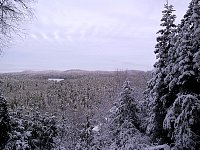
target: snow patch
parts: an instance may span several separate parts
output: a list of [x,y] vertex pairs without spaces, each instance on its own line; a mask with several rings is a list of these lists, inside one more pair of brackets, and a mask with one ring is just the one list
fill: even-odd
[[166,150],[170,150],[170,146],[169,146],[166,144],[162,145],[160,145],[147,148],[144,150],[161,150],[159,149]]

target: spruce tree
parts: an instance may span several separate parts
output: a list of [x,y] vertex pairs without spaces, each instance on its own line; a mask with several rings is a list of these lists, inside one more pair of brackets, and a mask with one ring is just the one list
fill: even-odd
[[86,118],[86,122],[82,124],[82,129],[81,127],[79,139],[76,145],[76,149],[79,150],[83,150],[81,149],[87,150],[91,149],[93,140],[93,130],[92,132],[93,127],[91,123],[91,120],[89,118],[91,117],[87,116]]
[[122,91],[119,96],[115,104],[115,106],[112,110],[109,120],[108,127],[109,140],[111,140],[109,145],[110,145],[109,149],[125,149],[126,144],[127,144],[129,139],[130,139],[135,135],[139,134],[139,124],[138,113],[137,115],[138,110],[136,102],[134,98],[133,91],[133,90],[130,86],[129,82],[127,81],[123,84]]
[[31,108],[30,110],[26,110],[23,108],[19,108],[14,111],[10,113],[10,120],[11,128],[10,137],[6,145],[4,150],[26,150],[33,149],[33,150],[37,149],[46,150],[50,150],[55,148],[55,143],[54,139],[55,139],[58,133],[56,121],[56,118],[48,113],[44,114],[46,115],[41,115],[39,111],[34,110]]
[[3,94],[0,94],[0,149],[3,149],[6,144],[8,139],[9,139],[10,125],[10,120],[8,112],[8,107],[6,99],[1,95]]
[[147,101],[149,101],[150,111],[150,117],[147,128],[147,133],[149,133],[155,143],[158,140],[164,140],[160,142],[167,142],[171,140],[167,138],[167,137],[165,132],[162,127],[163,121],[165,117],[167,108],[166,109],[166,104],[169,98],[169,95],[168,86],[165,82],[165,79],[168,74],[169,54],[169,49],[174,46],[172,45],[174,44],[172,40],[176,33],[176,26],[174,23],[176,16],[172,13],[176,10],[174,10],[172,5],[168,5],[168,3],[164,5],[164,11],[162,11],[163,15],[161,21],[161,27],[163,28],[156,33],[160,35],[157,38],[157,43],[155,47],[156,48],[155,52],[157,60],[157,61],[154,66],[154,70],[152,78],[148,84],[147,89],[145,93],[147,94],[146,97]]
[[[164,122],[164,128],[168,131],[169,135],[175,144],[174,149],[184,149],[188,150],[190,149],[195,150],[200,148],[200,131],[199,127],[200,121],[200,89],[197,87],[200,87],[199,75],[198,56],[199,58],[200,48],[200,0],[192,0],[182,22],[180,38],[177,48],[175,50],[177,58],[176,59],[173,70],[174,74],[173,76],[174,80],[169,83],[174,86],[171,87],[176,87],[176,96],[173,100],[173,103],[168,110]],[[171,88],[172,93],[175,88]]]

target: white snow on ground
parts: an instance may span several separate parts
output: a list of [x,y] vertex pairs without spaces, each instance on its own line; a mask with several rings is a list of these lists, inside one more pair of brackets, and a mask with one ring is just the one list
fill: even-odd
[[100,125],[98,125],[94,126],[95,127],[91,130],[98,132],[100,129]]
[[166,144],[162,145],[160,145],[147,148],[144,150],[160,150],[161,149],[166,150],[170,150],[170,146],[169,146]]

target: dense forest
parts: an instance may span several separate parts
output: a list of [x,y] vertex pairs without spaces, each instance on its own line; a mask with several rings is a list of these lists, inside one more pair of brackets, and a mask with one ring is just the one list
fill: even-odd
[[[180,24],[175,24],[176,17],[174,7],[167,2],[164,6],[162,13],[160,28],[157,33],[158,35],[155,47],[155,52],[157,60],[155,64],[153,72],[133,71],[114,71],[110,72],[102,71],[92,71],[72,70],[61,72],[54,71],[34,72],[28,71],[16,73],[8,73],[0,74],[1,87],[0,104],[0,149],[5,150],[51,150],[49,149],[61,150],[158,150],[162,149],[167,150],[200,150],[200,85],[200,0],[191,0],[188,8]],[[20,16],[24,11],[27,12],[26,1],[20,0],[13,3],[9,1],[0,1],[2,12],[8,11],[7,16],[0,21],[2,29],[2,37],[12,38],[8,35],[14,32],[3,32],[7,31],[5,27],[12,19],[16,15],[20,15],[13,21],[20,21]],[[21,6],[23,9],[19,12]],[[10,14],[11,20],[8,19]]]
[[[56,148],[64,147],[67,149],[77,149],[78,144],[82,143],[83,134],[87,134],[82,132],[88,128],[92,129],[95,127],[99,129],[106,121],[109,111],[116,99],[124,81],[128,78],[135,87],[134,94],[137,100],[138,105],[143,103],[143,97],[142,93],[145,89],[146,83],[150,78],[150,73],[138,71],[132,71],[98,72],[76,71],[68,71],[64,72],[42,72],[27,72],[17,73],[1,74],[0,76],[2,83],[2,87],[1,87],[9,105],[10,111],[14,115],[15,121],[19,121],[19,117],[28,119],[23,121],[32,122],[31,118],[38,113],[40,114],[39,119],[48,119],[52,117],[55,117],[57,123],[52,122],[55,130],[50,131],[58,136],[53,137],[57,142]],[[31,131],[30,127],[19,132],[24,134],[30,130]],[[18,140],[24,143],[24,138],[20,137]],[[52,80],[54,79],[65,79],[61,81]],[[40,122],[41,126],[46,126],[41,122]],[[98,136],[95,130],[94,132],[95,136]],[[19,113],[17,117],[14,112]],[[86,125],[89,122],[90,124],[87,128]],[[88,149],[82,147],[78,149]]]

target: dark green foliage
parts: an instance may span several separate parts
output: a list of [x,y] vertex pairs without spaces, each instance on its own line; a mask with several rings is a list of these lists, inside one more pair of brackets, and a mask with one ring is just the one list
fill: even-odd
[[10,120],[8,112],[8,107],[6,99],[0,94],[0,149],[3,149],[9,137],[10,127]]
[[175,149],[195,150],[199,148],[200,148],[200,132],[199,128],[200,120],[199,113],[200,115],[200,103],[199,96],[195,94],[181,94],[175,101],[168,111],[164,121],[164,128],[168,130],[169,136],[172,137],[175,142]]
[[[140,122],[138,116],[138,111],[137,103],[134,98],[133,90],[130,86],[129,82],[127,81],[126,80],[122,88],[122,92],[120,93],[119,97],[115,103],[115,105],[111,110],[111,114],[109,118],[108,127],[108,131],[107,135],[108,139],[108,147],[111,149],[115,149],[113,148],[120,149],[126,149],[126,148],[129,144],[130,143],[132,138],[136,135],[140,135],[139,128],[140,130]],[[131,146],[136,148],[135,144]]]
[[176,26],[174,23],[176,16],[172,13],[176,10],[174,10],[172,5],[165,4],[164,6],[165,10],[163,12],[162,10],[163,16],[161,20],[161,25],[162,29],[158,31],[159,36],[157,38],[157,43],[155,47],[156,48],[155,52],[157,60],[157,61],[154,66],[155,68],[153,75],[153,77],[148,84],[147,90],[145,91],[146,95],[146,98],[149,103],[150,111],[150,115],[149,122],[147,127],[147,131],[151,136],[154,142],[158,141],[157,140],[161,142],[161,143],[170,142],[170,140],[166,135],[165,131],[163,129],[163,121],[165,117],[167,108],[167,104],[170,96],[169,95],[169,91],[167,83],[165,81],[166,76],[168,75],[167,72],[167,67],[169,63],[170,60],[169,55],[169,51],[171,47],[173,47],[172,37],[176,34]]
[[57,130],[55,118],[52,116],[48,114],[44,115],[45,116],[40,115],[40,113],[36,111],[34,111],[26,112],[29,114],[25,115],[24,114],[25,112],[21,109],[20,109],[16,112],[11,113],[11,131],[10,138],[6,146],[7,150],[11,149],[16,150],[14,149],[26,150],[30,150],[28,149],[35,150],[50,150],[54,148],[55,144],[53,139],[55,138],[57,134]]
[[90,148],[91,147],[92,147],[94,137],[93,136],[93,127],[91,123],[91,119],[90,121],[89,116],[86,117],[86,122],[81,125],[80,133],[79,135],[79,139],[77,143],[76,148],[78,150],[89,150]]
[[56,137],[57,133],[56,121],[54,116],[50,116],[48,115],[42,116],[38,113],[32,117],[33,119],[34,124],[32,126],[31,138],[30,142],[29,142],[33,150],[34,149],[45,149],[49,150],[53,148],[55,143],[54,144],[53,138]]
[[199,68],[198,63],[199,62],[197,58],[200,51],[199,47],[200,47],[200,0],[192,0],[186,13],[180,27],[179,38],[179,42],[177,42],[174,49],[176,56],[176,58],[173,64],[174,68],[171,72],[173,72],[173,81],[170,81],[169,84],[172,87],[169,92],[174,92],[174,98],[170,100],[173,102],[167,112],[164,123],[164,127],[166,131],[168,131],[169,135],[175,144],[175,149],[190,149],[195,150],[200,148],[200,134],[199,129],[195,128],[200,125],[200,99],[199,97],[200,91],[198,87],[200,86],[199,76],[200,72]]
[[[200,133],[197,127],[200,123],[200,101],[199,97],[200,91],[198,87],[200,86],[199,76],[200,72],[199,66],[200,36],[200,0],[192,0],[186,13],[180,25],[178,26],[177,31],[172,34],[165,35],[163,31],[161,33],[165,38],[158,40],[159,44],[156,45],[156,53],[160,54],[158,56],[158,61],[155,65],[155,73],[152,79],[149,84],[149,87],[146,93],[151,93],[147,97],[150,102],[152,108],[151,113],[150,121],[148,127],[148,129],[153,137],[154,141],[157,138],[161,140],[162,143],[174,144],[173,150],[177,150],[181,149],[188,150],[190,149],[195,150],[200,148]],[[167,38],[168,42],[164,42],[161,40],[166,40]],[[165,52],[162,50],[167,50]]]

